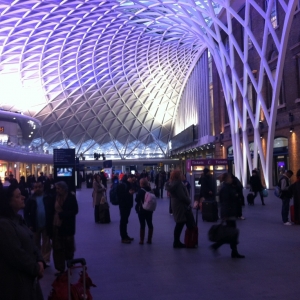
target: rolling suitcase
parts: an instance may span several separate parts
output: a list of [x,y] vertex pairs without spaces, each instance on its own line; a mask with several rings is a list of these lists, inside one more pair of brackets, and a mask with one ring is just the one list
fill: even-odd
[[[86,262],[84,258],[76,259],[67,261],[67,271],[64,272],[58,275],[52,284],[52,290],[49,295],[48,300],[76,300],[80,299],[91,300],[93,299],[90,291],[90,287],[96,287],[96,286],[88,275],[86,271]],[[77,268],[81,268],[80,277],[77,283],[71,284],[72,271]]]
[[247,196],[247,199],[248,205],[254,205],[254,194],[250,192]]
[[198,246],[198,225],[197,227],[198,221],[198,208],[196,211],[196,221],[193,220],[194,226],[190,228],[187,228],[185,232],[185,237],[184,241],[186,248],[197,248]]
[[214,222],[218,220],[219,219],[218,214],[218,203],[214,200],[206,200],[202,202],[202,219],[203,221]]
[[110,215],[109,206],[107,202],[103,203],[105,204],[100,204],[99,207],[99,223],[104,224],[109,223],[111,222]]

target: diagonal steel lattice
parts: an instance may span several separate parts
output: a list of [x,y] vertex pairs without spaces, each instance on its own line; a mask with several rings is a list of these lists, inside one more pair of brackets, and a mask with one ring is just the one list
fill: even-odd
[[[116,154],[122,158],[135,154],[158,153],[164,156],[167,152],[167,145],[172,135],[173,126],[184,85],[204,48],[208,48],[216,64],[223,88],[229,116],[235,160],[235,172],[245,183],[247,166],[251,169],[257,165],[259,150],[263,173],[268,187],[271,176],[271,155],[273,148],[274,128],[283,62],[292,16],[298,1],[276,1],[285,14],[282,36],[278,36],[272,25],[271,8],[275,0],[269,0],[266,7],[253,0],[245,0],[245,16],[240,16],[236,11],[241,5],[240,1],[219,0],[211,1],[206,0],[108,1],[83,0],[47,1],[20,0],[10,1],[2,0],[0,4],[0,70],[2,78],[13,75],[32,99],[27,101],[12,99],[10,89],[1,100],[1,107],[10,110],[19,110],[42,121],[41,138],[37,142],[48,148],[61,146],[76,147],[78,153],[100,151]],[[254,9],[265,22],[263,36],[270,34],[279,55],[275,79],[266,60],[266,39],[257,40],[251,31],[249,11]],[[248,63],[248,46],[249,40],[261,58],[259,76],[255,79]],[[266,152],[264,154],[257,125],[261,111],[269,127]],[[273,86],[272,110],[267,110],[262,90],[264,72]],[[255,154],[252,162],[246,130],[246,121],[249,116],[255,135]],[[233,33],[233,20],[244,26],[243,51]],[[252,83],[258,97],[257,106],[253,111],[247,98],[248,81]],[[236,59],[244,63],[242,81],[235,67]],[[243,103],[241,108],[237,102],[238,94],[242,95]],[[238,134],[239,126],[243,131],[242,142]],[[224,33],[228,36],[228,48],[224,43]],[[221,12],[226,21],[219,19]]]

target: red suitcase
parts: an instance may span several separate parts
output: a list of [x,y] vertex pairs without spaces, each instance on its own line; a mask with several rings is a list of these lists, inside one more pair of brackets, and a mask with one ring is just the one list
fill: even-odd
[[195,226],[192,228],[187,228],[185,232],[185,237],[184,242],[186,246],[186,248],[197,248],[198,246],[198,225],[197,227],[198,219],[198,208],[196,211],[196,219]]

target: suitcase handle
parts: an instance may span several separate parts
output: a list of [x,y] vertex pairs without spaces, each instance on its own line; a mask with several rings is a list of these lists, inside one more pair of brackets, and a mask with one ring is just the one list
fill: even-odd
[[67,267],[70,268],[74,266],[74,265],[79,263],[83,266],[87,265],[86,264],[86,260],[83,258],[79,258],[77,259],[68,260],[67,263]]

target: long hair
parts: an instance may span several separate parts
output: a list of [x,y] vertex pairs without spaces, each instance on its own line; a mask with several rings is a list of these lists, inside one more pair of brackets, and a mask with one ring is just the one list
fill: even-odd
[[182,179],[182,175],[181,170],[177,169],[176,169],[172,171],[170,175],[170,180],[171,182],[176,181],[181,181]]
[[18,189],[18,186],[14,184],[11,185],[7,187],[3,187],[0,192],[0,216],[3,216],[11,218],[15,215],[15,213],[12,208],[10,204],[10,202],[13,196],[15,190]]

